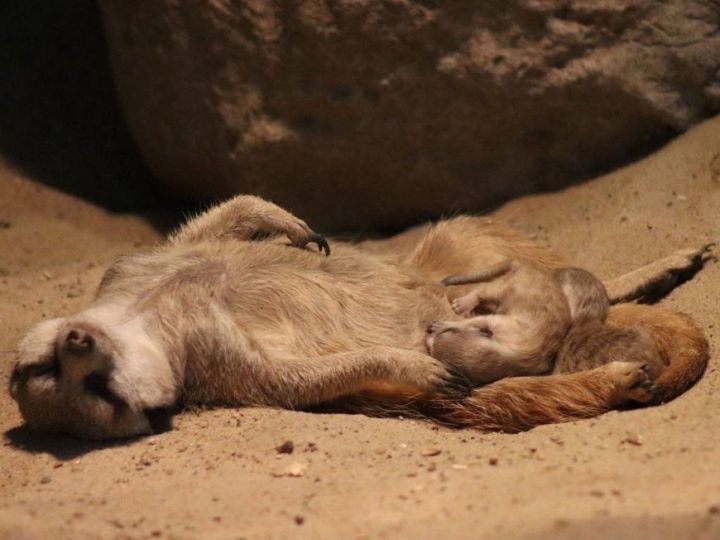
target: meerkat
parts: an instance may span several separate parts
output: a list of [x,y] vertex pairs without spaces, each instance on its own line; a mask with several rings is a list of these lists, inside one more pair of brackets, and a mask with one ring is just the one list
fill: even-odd
[[[501,258],[527,259],[549,268],[557,260],[543,248],[510,229],[481,218],[460,217],[371,246],[333,242],[331,257],[306,248],[312,242],[330,245],[301,220],[273,204],[253,196],[238,196],[187,222],[162,245],[149,252],[122,257],[107,269],[92,304],[77,314],[45,321],[32,328],[18,345],[17,360],[10,379],[10,391],[26,423],[33,428],[91,438],[118,438],[158,432],[171,427],[171,417],[180,402],[232,406],[260,405],[297,409],[359,395],[368,403],[393,404],[392,410],[420,411],[441,424],[510,431],[525,430],[540,424],[588,418],[651,394],[674,397],[698,379],[707,361],[707,342],[698,328],[686,316],[650,307],[628,312],[622,305],[609,313],[619,327],[642,326],[657,340],[671,366],[654,382],[641,362],[614,362],[587,371],[538,377],[513,377],[464,393],[458,392],[453,372],[425,351],[425,330],[430,321],[457,318],[437,284],[440,276],[466,273]],[[625,294],[663,276],[668,269],[661,264],[639,281],[625,280],[621,289]],[[252,241],[264,232],[272,236],[268,240]]]
[[458,321],[435,321],[429,326],[426,342],[430,355],[464,372],[474,384],[486,384],[508,376],[535,375],[547,373],[552,369],[554,357],[570,327],[572,320],[568,299],[556,276],[557,271],[548,270],[524,261],[508,260],[475,274],[449,277],[442,281],[444,285],[476,284],[472,291],[452,301],[452,309],[457,314],[468,318]]
[[642,362],[656,379],[668,363],[660,354],[650,334],[641,327],[616,328],[605,324],[610,304],[606,289],[599,279],[587,271],[572,267],[549,270],[536,267],[526,262],[506,261],[471,275],[449,277],[442,281],[445,286],[484,283],[451,303],[456,314],[467,316],[478,312],[483,313],[458,321],[433,322],[428,329],[427,345],[430,355],[465,373],[474,384],[485,384],[505,377],[549,373],[569,373],[593,368],[613,361]]

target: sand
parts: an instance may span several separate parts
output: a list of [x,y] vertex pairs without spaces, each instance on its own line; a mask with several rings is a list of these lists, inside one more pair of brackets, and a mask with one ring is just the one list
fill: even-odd
[[[24,428],[16,407],[5,391],[0,393],[0,538],[542,538],[720,538],[720,374],[714,357],[704,378],[686,394],[664,406],[608,414],[593,420],[543,427],[518,435],[452,431],[409,419],[376,419],[355,415],[319,415],[264,409],[247,409],[189,412],[176,417],[174,432],[107,445],[39,435]],[[720,118],[701,125],[643,161],[566,191],[516,200],[495,213],[603,277],[614,276],[682,248],[717,240],[720,233]],[[162,238],[153,226],[139,216],[111,214],[91,204],[52,189],[0,163],[0,379],[5,386],[12,367],[14,346],[28,326],[46,317],[68,314],[88,303],[105,266],[117,255],[145,249]],[[712,263],[662,301],[662,305],[690,313],[706,331],[715,351],[720,334],[717,298],[720,293],[720,265]],[[293,453],[277,453],[276,447],[288,440],[294,443]]]

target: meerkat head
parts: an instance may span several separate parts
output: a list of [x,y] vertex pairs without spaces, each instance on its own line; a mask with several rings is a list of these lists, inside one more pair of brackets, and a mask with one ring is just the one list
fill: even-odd
[[11,375],[10,394],[17,401],[23,418],[30,427],[46,431],[67,433],[86,438],[102,439],[127,437],[163,431],[170,428],[171,411],[178,398],[180,384],[161,346],[149,334],[141,317],[120,315],[124,311],[112,305],[91,308],[73,317],[48,320],[32,328],[18,346],[17,362]]
[[486,348],[486,339],[492,335],[486,323],[475,323],[475,318],[465,320],[462,324],[452,323],[435,322],[427,328],[426,343],[429,354],[439,358],[467,358],[482,353]]

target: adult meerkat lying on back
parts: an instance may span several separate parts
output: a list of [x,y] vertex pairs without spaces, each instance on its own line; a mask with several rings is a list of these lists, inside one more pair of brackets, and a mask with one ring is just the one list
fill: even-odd
[[[120,258],[106,271],[93,304],[77,314],[40,323],[21,340],[9,388],[29,426],[94,438],[122,437],[158,431],[169,426],[169,416],[178,402],[234,406],[257,405],[303,408],[350,396],[363,396],[366,403],[393,404],[392,410],[419,410],[446,424],[515,431],[542,424],[591,417],[632,400],[638,388],[653,383],[640,362],[614,362],[589,371],[551,376],[507,378],[463,396],[446,391],[453,378],[443,364],[425,353],[425,329],[432,320],[457,318],[436,282],[444,276],[465,273],[499,259],[523,259],[548,268],[559,265],[549,253],[520,234],[482,218],[462,217],[406,233],[387,241],[353,245],[335,241],[330,258],[304,248],[310,242],[324,243],[305,223],[283,209],[255,197],[238,196],[189,221],[162,246],[147,253]],[[654,385],[667,396],[678,395],[699,377],[707,361],[707,342],[689,318],[653,307],[631,310],[621,306],[610,311],[619,326],[641,325],[651,333],[671,363]],[[616,291],[629,297],[668,274],[667,262],[660,262],[640,273],[618,281]],[[691,267],[697,252],[682,258],[680,266]],[[271,240],[253,242],[258,233],[272,233]],[[290,247],[278,235],[288,236]]]

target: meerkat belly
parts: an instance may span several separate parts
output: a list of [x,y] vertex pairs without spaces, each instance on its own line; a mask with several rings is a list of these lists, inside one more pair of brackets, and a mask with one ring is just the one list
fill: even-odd
[[341,252],[338,261],[314,258],[308,261],[301,259],[302,264],[261,266],[249,271],[230,272],[226,287],[225,302],[236,324],[252,337],[269,355],[279,358],[298,358],[319,356],[377,346],[385,346],[424,351],[425,329],[430,322],[451,313],[447,300],[432,287],[414,282],[386,264],[368,269],[357,263],[350,265]]
[[377,346],[389,346],[406,349],[423,350],[425,329],[432,317],[422,318],[421,313],[427,310],[426,306],[418,305],[417,298],[401,288],[390,292],[392,298],[405,300],[394,305],[360,287],[322,287],[309,284],[305,288],[309,295],[290,296],[282,300],[282,308],[276,312],[269,311],[259,316],[243,313],[241,325],[268,351],[278,356],[297,357],[300,350],[306,356],[316,356]]
[[506,345],[520,355],[526,357],[545,357],[555,352],[560,345],[569,325],[569,319],[536,312],[536,310],[525,311],[520,310],[497,318],[491,328],[494,339]]

